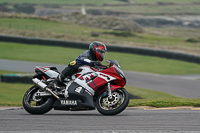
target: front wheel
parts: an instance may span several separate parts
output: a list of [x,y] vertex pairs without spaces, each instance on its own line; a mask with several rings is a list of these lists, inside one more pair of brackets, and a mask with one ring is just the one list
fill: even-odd
[[36,86],[32,86],[25,94],[23,98],[23,106],[26,111],[31,114],[42,114],[46,113],[52,109],[52,106],[55,101],[55,98],[51,96],[52,97],[40,97],[36,95],[36,94],[39,89],[40,88]]
[[107,92],[105,92],[99,95],[97,99],[97,109],[101,114],[106,115],[116,115],[122,112],[128,105],[129,101],[128,93],[124,88],[120,88],[115,90],[112,92],[112,97],[110,100],[108,97]]

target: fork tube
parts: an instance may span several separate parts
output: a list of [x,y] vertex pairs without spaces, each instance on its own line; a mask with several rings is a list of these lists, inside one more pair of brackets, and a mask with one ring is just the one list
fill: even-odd
[[109,82],[107,85],[108,94],[108,98],[111,99],[112,97],[110,84]]

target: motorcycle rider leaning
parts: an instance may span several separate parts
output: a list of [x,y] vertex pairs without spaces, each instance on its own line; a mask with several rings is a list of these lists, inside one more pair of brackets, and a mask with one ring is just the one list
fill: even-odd
[[71,78],[71,74],[72,75],[77,71],[80,66],[85,65],[92,66],[97,65],[101,65],[100,61],[101,62],[102,62],[106,54],[107,50],[106,45],[104,43],[97,41],[93,41],[89,46],[89,50],[84,51],[82,54],[77,57],[75,61],[70,62],[70,64],[65,68],[63,70],[53,82],[48,85],[51,88],[55,89],[59,89],[61,87],[58,87],[66,78],[69,79]]

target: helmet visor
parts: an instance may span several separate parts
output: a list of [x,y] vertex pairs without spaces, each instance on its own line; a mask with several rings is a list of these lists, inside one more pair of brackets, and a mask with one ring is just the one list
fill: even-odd
[[97,50],[99,54],[101,57],[101,58],[105,59],[104,58],[106,54],[106,51],[102,50]]

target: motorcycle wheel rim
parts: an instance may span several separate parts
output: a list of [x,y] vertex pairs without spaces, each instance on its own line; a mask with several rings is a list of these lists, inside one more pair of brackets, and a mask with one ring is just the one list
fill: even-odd
[[34,107],[39,107],[45,104],[48,100],[48,98],[44,97],[39,97],[42,99],[39,100],[38,98],[38,102],[35,97],[36,96],[34,96],[36,92],[37,92],[39,88],[36,87],[30,91],[27,95],[27,101],[26,102],[29,106]]
[[112,98],[109,102],[109,99],[107,93],[108,92],[103,93],[100,99],[99,100],[99,104],[102,109],[107,110],[114,110],[121,106],[123,103],[125,99],[125,95],[123,91],[119,90],[115,90],[117,91],[112,92]]

